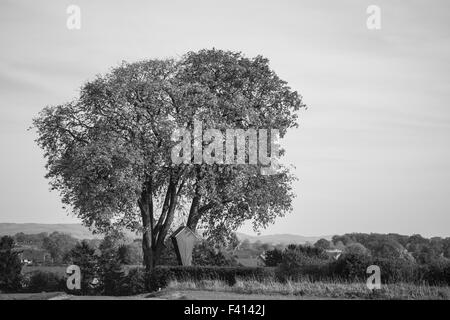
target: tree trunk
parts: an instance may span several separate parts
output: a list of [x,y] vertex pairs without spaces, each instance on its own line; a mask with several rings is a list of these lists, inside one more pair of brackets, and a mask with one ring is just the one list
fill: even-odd
[[158,230],[157,238],[155,240],[155,253],[158,258],[161,254],[161,252],[164,246],[164,241],[167,235],[174,218],[175,210],[177,203],[177,181],[171,177],[169,184],[167,193],[168,195],[168,206],[165,214],[160,227]]
[[146,271],[148,272],[152,271],[155,265],[155,259],[152,248],[152,236],[151,234],[152,232],[150,224],[148,222],[148,218],[146,214],[146,213],[141,211],[142,218],[143,222],[143,228],[144,228],[142,244],[144,263]]
[[193,231],[195,232],[198,222],[200,218],[199,208],[201,199],[200,186],[200,181],[202,177],[201,174],[200,168],[198,168],[196,174],[197,180],[195,188],[195,193],[193,198],[192,201],[189,213],[187,223],[187,227],[188,227]]
[[153,205],[152,190],[152,181],[150,177],[145,184],[140,197],[138,203],[141,213],[143,229],[143,235],[142,244],[144,263],[147,272],[151,272],[156,264],[157,258],[154,253],[155,242],[154,227]]
[[144,264],[147,272],[151,272],[157,264],[164,248],[164,242],[174,218],[174,215],[177,202],[177,180],[171,176],[168,187],[167,192],[162,211],[157,224],[154,219],[152,193],[152,185],[150,180],[145,184],[140,198],[138,202],[141,213],[143,228],[143,239],[142,246],[144,258]]
[[187,223],[187,227],[189,227],[194,233],[199,219],[200,217],[198,210],[200,203],[200,195],[196,194],[193,198],[188,218]]

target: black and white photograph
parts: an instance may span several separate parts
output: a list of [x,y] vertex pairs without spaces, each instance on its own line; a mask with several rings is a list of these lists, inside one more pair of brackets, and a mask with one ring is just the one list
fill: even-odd
[[450,1],[441,0],[278,0],[207,1],[203,0],[132,0],[128,1],[84,0],[0,0],[0,301],[3,306],[14,300],[57,300],[69,307],[73,300],[139,300],[149,308],[161,304],[176,318],[271,318],[284,307],[299,308],[308,300],[372,301],[389,300],[443,300],[450,301]]

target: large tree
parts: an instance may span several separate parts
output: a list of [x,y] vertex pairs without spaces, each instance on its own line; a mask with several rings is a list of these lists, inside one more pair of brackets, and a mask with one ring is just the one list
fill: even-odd
[[[285,166],[272,175],[260,175],[260,165],[188,163],[177,164],[172,161],[171,152],[175,144],[172,134],[179,128],[193,130],[195,120],[201,121],[204,129],[277,129],[282,139],[287,129],[297,126],[297,112],[303,105],[300,96],[294,91],[270,69],[267,59],[260,56],[250,59],[239,53],[212,49],[188,53],[178,60],[149,60],[133,63],[123,63],[106,74],[98,76],[82,86],[79,98],[65,104],[45,108],[33,122],[38,134],[37,142],[45,151],[48,173],[52,188],[60,191],[63,201],[88,226],[102,232],[122,227],[143,232],[144,265],[150,270],[157,264],[167,236],[177,214],[184,218],[187,225],[194,230],[201,225],[210,238],[222,239],[246,220],[252,220],[255,229],[265,226],[290,210],[293,196],[291,184],[294,178]],[[206,148],[210,142],[205,141],[201,147]],[[247,147],[246,158],[250,154]]]

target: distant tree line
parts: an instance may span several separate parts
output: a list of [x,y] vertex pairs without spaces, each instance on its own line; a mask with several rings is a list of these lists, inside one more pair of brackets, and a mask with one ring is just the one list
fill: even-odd
[[333,236],[331,242],[324,239],[319,240],[314,246],[326,249],[339,249],[344,252],[363,253],[376,257],[383,258],[404,259],[413,261],[420,264],[430,263],[445,258],[450,259],[450,237],[445,238],[437,237],[433,237],[429,239],[425,238],[418,234],[410,236],[396,234],[392,233],[388,234],[381,234],[373,233],[369,234],[363,233],[348,233],[350,234],[338,235]]
[[[427,239],[417,235],[407,236],[392,234],[358,234],[335,235],[331,240],[321,239],[313,245],[275,245],[258,242],[240,241],[235,237],[224,246],[205,240],[196,245],[193,252],[193,267],[177,269],[177,261],[171,241],[166,241],[159,265],[163,274],[170,269],[173,275],[202,277],[206,274],[216,274],[226,278],[257,275],[281,281],[306,279],[315,281],[332,280],[363,281],[367,277],[366,268],[373,264],[380,266],[383,283],[402,282],[437,284],[450,285],[450,260],[448,256],[448,239],[436,238]],[[35,235],[18,234],[13,237],[5,236],[0,239],[0,291],[5,292],[28,291],[26,292],[57,291],[66,290],[64,276],[42,270],[23,274],[20,254],[23,247],[35,247],[48,250],[53,259],[60,261],[63,265],[74,264],[79,266],[83,275],[80,294],[124,295],[144,292],[159,282],[142,268],[143,263],[141,241],[126,241],[118,234],[110,234],[101,239],[79,241],[67,235],[59,233]],[[267,267],[262,271],[258,268],[242,268],[239,264],[239,256],[263,256]],[[342,253],[339,257],[329,254],[337,252]]]
[[[94,251],[99,249],[102,239],[88,239],[80,240],[72,237],[71,235],[59,232],[54,232],[50,234],[45,233],[33,234],[16,233],[12,238],[15,244],[15,248],[23,259],[31,260],[36,265],[67,265],[70,261],[70,253],[78,244],[82,242],[90,246]],[[124,264],[142,264],[142,250],[141,241],[127,240],[118,235],[113,236],[117,238],[120,261]],[[49,256],[44,260],[43,255]]]
[[[380,267],[383,283],[402,282],[427,283],[440,285],[450,285],[450,277],[449,238],[441,238],[435,237],[427,239],[419,235],[405,236],[394,234],[372,234],[355,233],[339,236],[334,236],[331,240],[321,239],[312,246],[306,245],[290,245],[283,249],[274,249],[266,252],[266,266],[277,267],[277,277],[284,281],[288,279],[295,280],[303,279],[316,280],[345,279],[351,281],[360,281],[367,278],[366,270],[369,265],[376,265]],[[331,255],[336,251],[340,252],[340,255]]]

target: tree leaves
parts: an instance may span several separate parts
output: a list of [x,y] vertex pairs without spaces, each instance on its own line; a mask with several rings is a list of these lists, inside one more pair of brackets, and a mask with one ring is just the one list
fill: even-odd
[[[290,210],[292,197],[291,183],[295,179],[286,168],[274,176],[259,175],[259,165],[173,164],[170,155],[174,143],[170,135],[178,128],[193,129],[194,119],[202,121],[204,129],[278,129],[282,138],[288,129],[297,126],[298,110],[304,106],[298,93],[294,91],[270,69],[267,59],[260,56],[250,59],[240,53],[213,49],[188,53],[179,60],[146,60],[134,63],[125,62],[104,75],[100,75],[83,85],[78,99],[61,105],[44,108],[34,122],[38,135],[37,142],[45,151],[47,174],[52,188],[60,192],[64,203],[87,225],[103,232],[120,227],[143,231],[141,218],[144,203],[151,212],[152,234],[164,238],[173,221],[173,214],[164,210],[165,198],[179,212],[190,212],[189,220],[193,229],[200,223],[208,236],[222,238],[251,218],[256,229],[267,225]],[[174,196],[167,198],[170,187],[175,191]]]

